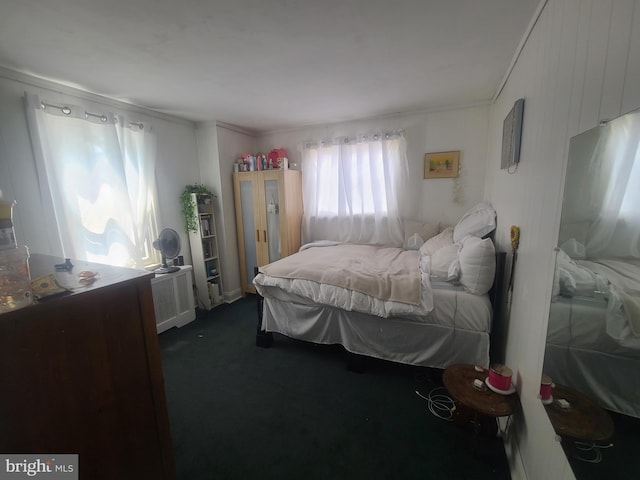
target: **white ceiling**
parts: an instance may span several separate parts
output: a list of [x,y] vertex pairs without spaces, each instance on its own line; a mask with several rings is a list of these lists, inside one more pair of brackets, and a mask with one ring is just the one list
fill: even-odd
[[0,4],[0,66],[195,121],[218,120],[256,130],[272,130],[296,126],[327,123],[387,114],[466,105],[491,101],[541,0],[181,0],[2,0]]

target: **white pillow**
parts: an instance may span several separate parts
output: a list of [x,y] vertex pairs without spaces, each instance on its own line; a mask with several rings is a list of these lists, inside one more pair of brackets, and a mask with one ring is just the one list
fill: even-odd
[[472,236],[481,238],[492,231],[496,228],[496,213],[494,208],[488,202],[481,202],[468,211],[454,227],[453,240],[456,244],[467,236]]
[[560,249],[573,259],[586,259],[586,250],[584,245],[576,240],[575,238],[571,238],[560,245]]
[[578,243],[584,244],[586,243],[590,222],[586,221],[582,222],[560,224],[559,237],[558,241],[560,245],[567,240],[573,238],[575,238]]
[[484,294],[488,292],[493,284],[495,273],[495,248],[491,239],[483,239],[471,236],[464,239],[458,258],[460,263],[460,282],[468,292],[476,294]]
[[565,296],[572,296],[575,292],[575,281],[568,271],[566,267],[570,267],[572,261],[568,254],[561,249],[558,249],[556,257],[556,261],[554,279],[552,291],[552,296],[557,297],[561,294]]
[[437,235],[427,240],[420,248],[420,254],[432,256],[441,248],[453,244],[453,228],[449,227]]
[[424,223],[412,220],[403,220],[404,226],[404,240],[405,238],[404,248],[408,250],[408,241],[413,235],[418,234],[423,242],[438,234],[440,224]]
[[423,244],[424,243],[422,237],[417,233],[412,234],[409,238],[405,240],[405,243],[404,248],[407,250],[419,250],[419,249]]
[[593,297],[596,290],[601,290],[606,289],[606,280],[588,268],[575,262],[563,249],[559,249],[556,258],[556,278],[554,278],[554,289],[553,293],[567,296],[580,295],[580,296]]
[[574,278],[568,270],[562,267],[558,267],[557,271],[558,277],[559,293],[565,296],[573,296],[576,291],[576,283]]
[[431,267],[430,271],[432,279],[440,281],[450,281],[457,280],[459,275],[459,263],[458,261],[459,245],[455,244],[451,244],[438,249],[431,257]]

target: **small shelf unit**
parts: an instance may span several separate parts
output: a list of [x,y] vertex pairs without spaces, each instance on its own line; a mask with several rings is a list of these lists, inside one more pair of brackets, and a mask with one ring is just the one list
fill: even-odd
[[209,310],[223,303],[223,288],[215,221],[215,196],[207,194],[191,194],[192,201],[195,206],[195,212],[197,228],[196,232],[189,232],[189,236],[194,276],[197,292],[198,308]]

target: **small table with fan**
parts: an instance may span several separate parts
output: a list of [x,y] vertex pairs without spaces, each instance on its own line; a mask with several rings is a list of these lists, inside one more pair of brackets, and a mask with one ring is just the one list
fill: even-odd
[[[461,364],[456,364],[445,369],[443,376],[443,382],[445,387],[454,399],[457,405],[457,414],[453,416],[456,423],[464,423],[472,421],[474,425],[473,445],[475,449],[476,439],[484,420],[488,419],[495,424],[496,417],[509,417],[520,409],[519,399],[513,387],[506,391],[495,388],[487,381],[489,371],[476,369],[475,365]],[[476,380],[480,381],[479,387],[473,384]]]

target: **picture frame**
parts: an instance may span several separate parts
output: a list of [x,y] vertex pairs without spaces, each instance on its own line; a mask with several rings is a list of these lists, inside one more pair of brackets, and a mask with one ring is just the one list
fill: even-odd
[[503,121],[503,135],[502,142],[501,169],[507,169],[519,163],[524,109],[524,98],[519,98],[515,103]]
[[426,153],[424,159],[424,179],[441,178],[453,178],[458,177],[459,169],[460,151],[447,151],[445,152],[440,152]]

